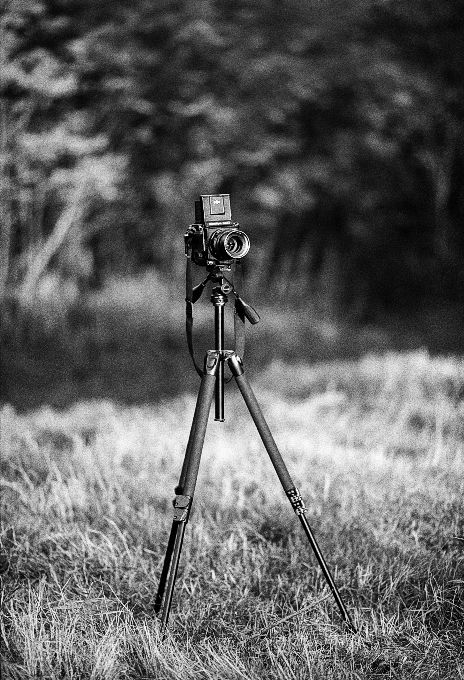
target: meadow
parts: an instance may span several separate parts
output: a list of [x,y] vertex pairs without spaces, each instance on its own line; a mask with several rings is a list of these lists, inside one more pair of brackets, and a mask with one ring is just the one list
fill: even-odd
[[210,419],[192,516],[188,525],[168,634],[163,640],[153,607],[172,514],[173,489],[177,483],[195,402],[190,392],[145,405],[129,405],[101,399],[82,401],[64,409],[44,407],[21,414],[8,404],[1,409],[2,460],[1,573],[2,580],[1,667],[3,679],[199,679],[438,678],[453,680],[464,677],[463,621],[464,610],[464,359],[413,352],[364,356],[360,360],[291,365],[277,360],[256,376],[247,372],[285,461],[309,508],[308,518],[356,626],[354,635],[344,625],[237,390],[231,384],[226,393],[226,423]]

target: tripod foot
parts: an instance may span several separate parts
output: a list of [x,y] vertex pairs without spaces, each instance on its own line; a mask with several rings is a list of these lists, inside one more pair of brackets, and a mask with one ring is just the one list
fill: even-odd
[[294,487],[286,491],[286,492],[295,513],[299,518],[309,542],[331,591],[339,609],[343,619],[352,633],[357,631],[342,599],[329,569],[306,517],[307,509],[298,489]]
[[174,501],[174,516],[161,576],[155,602],[155,613],[158,613],[162,606],[161,621],[163,625],[167,625],[172,599],[174,586],[182,547],[186,524],[191,510],[192,500],[191,496],[181,495],[177,495]]

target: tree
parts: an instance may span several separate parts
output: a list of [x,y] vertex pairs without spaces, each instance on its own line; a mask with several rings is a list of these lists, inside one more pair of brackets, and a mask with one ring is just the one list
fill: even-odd
[[[182,230],[193,218],[193,200],[199,193],[230,192],[233,196],[234,214],[252,226],[256,286],[266,273],[274,291],[288,291],[287,281],[294,282],[294,294],[324,295],[324,277],[330,272],[334,308],[349,310],[361,320],[431,294],[439,281],[446,282],[446,295],[456,298],[462,289],[463,209],[459,180],[463,165],[463,29],[459,0],[447,0],[438,7],[425,0],[393,0],[387,3],[341,0],[327,4],[294,0],[232,3],[219,0],[107,2],[75,0],[27,3],[10,1],[3,24],[6,73],[3,120],[9,141],[2,154],[3,172],[8,179],[2,201],[7,218],[3,249],[13,257],[8,281],[22,280],[31,290],[45,269],[89,279],[133,272],[149,265],[169,274],[181,265]],[[82,206],[79,181],[91,169]]]

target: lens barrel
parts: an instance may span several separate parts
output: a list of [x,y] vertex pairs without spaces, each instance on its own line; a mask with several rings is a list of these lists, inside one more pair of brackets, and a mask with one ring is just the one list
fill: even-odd
[[250,241],[247,235],[242,231],[234,229],[219,229],[212,234],[210,241],[210,250],[213,256],[219,260],[230,259],[239,259],[245,256],[248,252],[250,248]]

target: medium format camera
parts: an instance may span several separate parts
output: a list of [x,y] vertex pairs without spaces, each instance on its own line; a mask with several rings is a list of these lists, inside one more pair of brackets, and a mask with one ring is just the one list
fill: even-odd
[[248,253],[250,246],[250,240],[244,232],[238,229],[239,225],[231,220],[230,194],[218,194],[216,195],[201,195],[199,200],[195,201],[195,224],[190,225],[185,235],[185,253],[197,265],[204,266],[231,265],[233,261],[242,258]]

